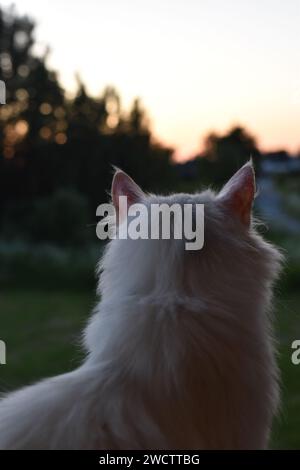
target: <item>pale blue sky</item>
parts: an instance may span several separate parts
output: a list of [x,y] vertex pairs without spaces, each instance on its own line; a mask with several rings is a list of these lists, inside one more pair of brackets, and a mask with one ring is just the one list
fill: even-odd
[[[201,147],[201,142],[206,133],[212,129],[223,132],[232,124],[240,123],[250,129],[264,148],[288,147],[292,152],[300,149],[300,0],[147,0],[15,0],[17,12],[27,13],[37,20],[36,39],[43,44],[49,44],[52,50],[48,64],[58,72],[63,86],[71,92],[76,88],[75,71],[79,72],[91,93],[97,96],[108,83],[117,87],[126,108],[135,96],[140,96],[149,113],[155,134],[161,140],[176,147],[180,156],[186,157]],[[2,0],[2,5],[10,5],[10,1]]]

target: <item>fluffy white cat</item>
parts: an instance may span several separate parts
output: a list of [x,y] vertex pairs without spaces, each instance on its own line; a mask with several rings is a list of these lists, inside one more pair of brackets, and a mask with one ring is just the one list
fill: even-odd
[[126,195],[130,203],[205,203],[205,240],[203,250],[186,252],[183,240],[113,240],[109,242],[99,268],[101,273],[98,291],[101,299],[83,335],[88,356],[82,366],[72,372],[51,378],[9,394],[0,401],[0,449],[259,449],[267,447],[271,423],[279,402],[278,372],[276,364],[272,334],[271,306],[272,284],[279,272],[281,259],[279,252],[256,233],[251,217],[255,186],[253,168],[249,162],[235,174],[218,195],[209,190],[195,195],[179,194],[168,196],[145,195],[132,179],[120,170],[116,171],[112,186],[112,199],[117,210],[119,195]]

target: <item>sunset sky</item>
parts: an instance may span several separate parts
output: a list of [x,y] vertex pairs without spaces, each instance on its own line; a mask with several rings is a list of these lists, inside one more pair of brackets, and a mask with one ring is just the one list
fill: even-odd
[[[292,152],[300,150],[300,0],[167,0],[14,0],[17,12],[30,14],[37,22],[36,38],[42,48],[47,44],[52,48],[48,61],[49,65],[58,72],[63,87],[71,93],[76,90],[75,72],[78,72],[92,94],[98,96],[106,85],[114,85],[120,93],[124,107],[128,108],[134,97],[140,97],[150,117],[154,133],[159,140],[176,148],[178,158],[187,158],[201,148],[203,138],[210,130],[225,131],[231,126],[238,123],[249,129],[263,149],[286,148]],[[10,5],[11,1],[1,0],[2,6]]]

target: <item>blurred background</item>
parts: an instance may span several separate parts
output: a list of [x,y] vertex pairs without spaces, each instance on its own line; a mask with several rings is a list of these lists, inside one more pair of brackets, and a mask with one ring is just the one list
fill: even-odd
[[216,0],[208,1],[184,0],[146,2],[133,0],[41,2],[30,0],[19,0],[13,6],[2,0],[0,10],[0,79],[6,83],[6,104],[0,106],[0,337],[7,345],[7,364],[0,366],[0,391],[9,390],[43,377],[73,369],[81,359],[78,343],[80,333],[95,302],[95,265],[104,247],[96,237],[96,207],[107,200],[114,164],[128,172],[144,189],[165,193],[171,191],[198,191],[208,185],[217,189],[251,156],[256,167],[258,190],[255,206],[256,215],[267,223],[260,228],[264,236],[282,248],[287,258],[284,273],[276,291],[276,328],[279,341],[283,404],[273,432],[272,448],[300,448],[300,368],[291,363],[291,342],[300,338],[300,193],[300,38],[299,34],[300,2]]

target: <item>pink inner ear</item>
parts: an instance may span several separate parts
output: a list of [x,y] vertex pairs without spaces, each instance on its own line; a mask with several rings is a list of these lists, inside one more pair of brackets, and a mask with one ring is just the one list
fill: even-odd
[[119,207],[119,197],[123,196],[127,197],[127,203],[128,207],[131,205],[140,201],[143,195],[142,191],[136,183],[125,173],[119,170],[115,174],[113,179],[112,188],[112,198],[115,208],[118,209]]
[[238,216],[242,223],[248,226],[250,225],[252,206],[255,194],[255,184],[254,173],[252,165],[248,163],[241,168],[229,181],[222,190],[219,196],[220,201]]

